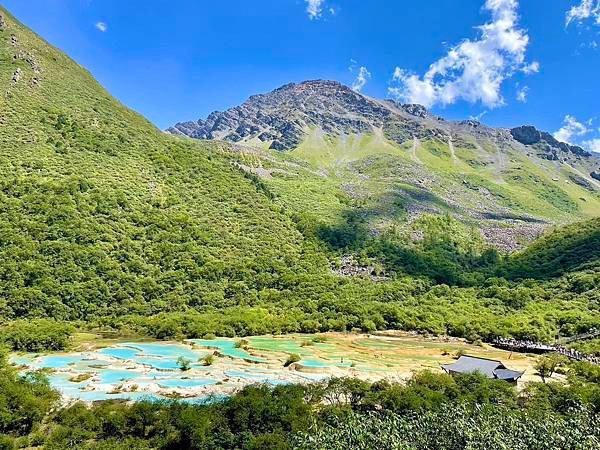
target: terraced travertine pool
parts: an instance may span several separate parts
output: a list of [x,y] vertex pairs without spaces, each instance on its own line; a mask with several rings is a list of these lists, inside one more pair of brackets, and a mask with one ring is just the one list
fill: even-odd
[[[203,402],[232,393],[249,384],[262,383],[268,384],[305,383],[323,380],[333,376],[350,376],[368,380],[388,379],[392,381],[400,381],[409,377],[413,370],[426,369],[439,370],[439,364],[451,361],[455,353],[460,350],[469,354],[503,360],[516,370],[531,370],[534,360],[522,355],[512,355],[496,349],[471,345],[459,340],[431,339],[409,335],[380,336],[334,333],[319,335],[262,336],[246,338],[242,341],[234,339],[193,339],[182,342],[134,341],[103,341],[104,348],[93,341],[86,343],[85,348],[65,354],[12,354],[10,360],[23,371],[46,370],[52,386],[61,392],[65,401],[79,400],[89,402],[115,399],[136,401],[141,399],[154,400],[176,398],[191,402]],[[285,368],[284,364],[291,354],[298,355],[301,359]],[[208,355],[213,355],[213,363],[207,366],[203,360]],[[187,368],[182,371],[182,358]]]

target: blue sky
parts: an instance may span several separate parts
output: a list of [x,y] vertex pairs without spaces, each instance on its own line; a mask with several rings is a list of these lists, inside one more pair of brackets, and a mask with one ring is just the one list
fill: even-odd
[[361,89],[365,94],[381,98],[395,96],[404,101],[419,101],[449,119],[476,117],[493,126],[533,125],[557,133],[562,139],[600,150],[600,0],[307,0],[0,0],[13,14],[47,40],[64,51],[88,69],[115,96],[163,129],[178,121],[196,119],[239,104],[252,94],[269,91],[287,82],[321,78],[334,79]]

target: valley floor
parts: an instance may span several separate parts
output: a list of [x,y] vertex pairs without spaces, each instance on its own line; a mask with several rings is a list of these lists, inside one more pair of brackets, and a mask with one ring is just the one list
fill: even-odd
[[76,350],[69,353],[31,354],[12,354],[11,361],[23,370],[44,369],[48,371],[50,384],[62,394],[65,403],[78,399],[87,402],[115,399],[136,400],[144,399],[155,400],[175,398],[194,403],[201,403],[226,395],[230,395],[251,384],[303,384],[338,377],[350,377],[372,382],[383,380],[394,382],[405,382],[416,371],[427,369],[441,372],[440,364],[451,363],[459,353],[502,361],[512,369],[526,372],[519,384],[521,388],[528,381],[541,381],[534,370],[535,358],[527,355],[507,352],[485,345],[474,345],[457,338],[429,338],[407,333],[389,332],[377,335],[338,333],[328,333],[316,335],[297,334],[282,336],[258,336],[237,340],[223,338],[211,339],[194,339],[181,342],[168,342],[143,340],[103,339],[94,335],[80,335]]

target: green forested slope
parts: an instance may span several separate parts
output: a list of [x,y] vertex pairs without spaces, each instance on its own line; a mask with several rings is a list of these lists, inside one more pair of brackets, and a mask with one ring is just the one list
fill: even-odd
[[[48,319],[137,331],[162,338],[211,334],[240,335],[302,331],[402,329],[480,339],[500,335],[552,339],[557,333],[572,334],[600,324],[597,297],[600,272],[592,268],[549,281],[516,282],[491,278],[502,259],[470,227],[448,216],[425,215],[413,222],[413,228],[373,234],[368,222],[373,215],[387,221],[387,198],[380,209],[331,185],[310,167],[300,170],[297,161],[279,161],[271,167],[283,170],[267,181],[244,168],[256,155],[242,155],[228,144],[199,142],[165,135],[140,116],[118,103],[82,68],[15,21],[5,10],[0,9],[6,26],[0,33],[0,333],[13,348],[33,349],[69,332],[69,326],[54,330]],[[341,276],[329,270],[345,252],[354,254],[361,267],[375,266],[386,277],[373,281],[370,276]],[[423,193],[407,188],[417,198]],[[261,160],[267,170],[269,160]]]
[[277,282],[279,276],[293,267],[295,272],[303,272],[303,265],[316,266],[304,253],[304,240],[293,224],[246,175],[218,154],[218,144],[200,144],[164,135],[145,119],[115,101],[84,69],[21,26],[5,11],[0,9],[8,28],[0,32],[0,276],[0,316],[45,316],[72,319],[134,311],[146,313],[180,308],[184,304],[201,304],[207,299],[217,305],[226,296],[244,295],[251,285],[259,289]]
[[558,229],[540,238],[523,251],[513,256],[510,261],[507,272],[508,276],[515,278],[552,278],[577,269],[590,264],[597,264],[600,260],[600,218],[573,224]]

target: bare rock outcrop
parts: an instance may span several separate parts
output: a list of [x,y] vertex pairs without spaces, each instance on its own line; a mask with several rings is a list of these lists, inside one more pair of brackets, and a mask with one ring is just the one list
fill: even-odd
[[428,140],[446,143],[450,140],[462,148],[481,148],[479,142],[488,142],[498,147],[529,149],[541,159],[560,161],[591,157],[589,153],[580,147],[558,141],[551,135],[532,126],[525,126],[509,129],[487,127],[477,120],[449,121],[430,113],[422,104],[402,104],[395,100],[378,100],[359,93],[336,81],[314,80],[287,84],[266,94],[254,95],[241,105],[222,112],[213,112],[205,119],[178,123],[166,131],[172,134],[200,139],[219,140],[261,146],[267,144],[272,150],[287,151],[296,148],[312,131],[317,130],[325,136],[336,137],[353,134],[374,134],[381,131],[386,139],[401,144],[417,139],[423,142]]
[[374,266],[364,266],[359,263],[353,255],[346,255],[341,257],[339,266],[332,266],[331,270],[335,274],[342,277],[353,277],[360,276],[368,278],[374,281],[383,281],[389,278]]
[[509,130],[516,141],[527,146],[533,146],[538,150],[542,152],[539,156],[545,159],[554,160],[560,160],[561,153],[571,153],[578,156],[589,156],[591,155],[579,146],[572,145],[559,141],[550,134],[539,130],[532,126],[521,126]]
[[23,75],[22,69],[21,68],[17,68],[13,74],[12,78],[12,82],[14,83],[18,83],[21,79]]

